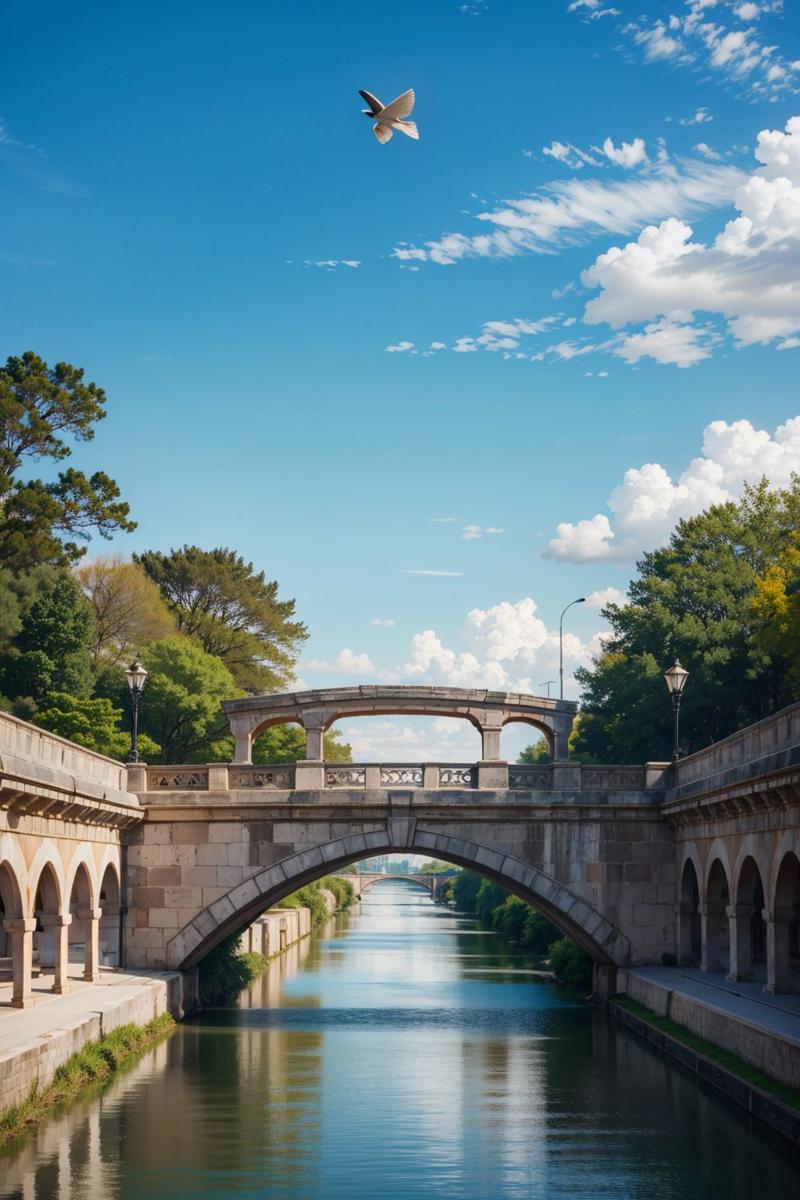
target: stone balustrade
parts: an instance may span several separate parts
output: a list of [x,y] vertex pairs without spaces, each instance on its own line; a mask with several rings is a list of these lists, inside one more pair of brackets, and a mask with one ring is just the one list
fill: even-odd
[[682,759],[674,766],[669,797],[677,799],[707,790],[711,787],[723,787],[747,781],[757,776],[800,766],[800,704],[794,704],[705,748]]
[[151,797],[163,793],[251,791],[314,791],[435,790],[465,792],[480,790],[524,792],[661,793],[668,764],[649,764],[645,766],[587,765],[572,763],[511,764],[497,761],[477,763],[296,763],[269,765],[231,764],[195,764],[160,766],[131,765],[128,769],[128,785],[131,791]]

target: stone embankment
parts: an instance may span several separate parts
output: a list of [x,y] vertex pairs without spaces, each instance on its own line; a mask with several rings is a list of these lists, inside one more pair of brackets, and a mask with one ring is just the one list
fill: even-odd
[[[177,1021],[197,1010],[197,972],[131,972],[102,970],[97,983],[85,983],[73,978],[69,995],[57,995],[34,987],[36,1003],[28,1009],[0,1008],[0,1112],[26,1100],[34,1084],[42,1091],[52,1080],[58,1068],[90,1042],[96,1042],[121,1026],[131,1024],[143,1026],[167,1012]],[[311,933],[311,914],[308,908],[272,909],[261,916],[242,934],[240,948],[272,958]],[[337,905],[332,893],[324,892],[327,905],[332,912]],[[41,984],[46,987],[47,977],[41,977]]]

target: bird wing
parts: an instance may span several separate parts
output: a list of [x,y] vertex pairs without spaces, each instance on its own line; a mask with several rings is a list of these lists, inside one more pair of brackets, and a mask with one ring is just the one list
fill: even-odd
[[392,119],[400,119],[409,116],[414,107],[415,99],[415,95],[413,90],[409,90],[394,100],[383,109],[381,113],[381,118]]
[[392,138],[394,132],[390,126],[377,121],[373,126],[373,129],[376,137],[381,144],[384,144]]
[[379,113],[383,108],[382,103],[373,95],[367,91],[363,90],[359,90],[359,93],[365,101],[370,107],[373,113]]

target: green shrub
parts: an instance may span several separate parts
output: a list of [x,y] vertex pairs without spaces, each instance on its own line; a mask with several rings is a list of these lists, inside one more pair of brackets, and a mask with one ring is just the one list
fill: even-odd
[[500,905],[494,908],[491,914],[491,921],[493,928],[504,935],[512,942],[518,943],[522,941],[526,921],[531,910],[527,904],[516,896],[508,895]]
[[546,954],[549,946],[559,937],[559,932],[556,926],[546,919],[536,910],[526,905],[527,915],[523,929],[522,940],[523,945],[540,955]]
[[0,1145],[21,1135],[27,1129],[38,1125],[51,1107],[75,1095],[89,1084],[107,1079],[127,1061],[156,1042],[175,1025],[170,1014],[163,1014],[143,1026],[132,1024],[119,1027],[98,1041],[88,1043],[57,1068],[49,1085],[41,1089],[34,1082],[25,1100],[0,1112]]
[[559,981],[581,987],[591,986],[592,980],[592,958],[568,938],[564,937],[550,944],[549,951],[550,966]]

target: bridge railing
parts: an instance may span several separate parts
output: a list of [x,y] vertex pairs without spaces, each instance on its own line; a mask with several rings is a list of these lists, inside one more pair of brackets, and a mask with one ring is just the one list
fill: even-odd
[[[504,763],[336,763],[314,764],[314,783],[307,781],[305,764],[250,765],[246,764],[192,764],[157,766],[129,766],[129,788],[138,793],[213,792],[242,790],[255,792],[323,790],[355,792],[392,789],[449,790],[460,792],[475,790],[532,792],[539,791],[609,793],[657,792],[663,784],[667,764],[649,764],[645,766],[585,765],[574,763],[509,764]],[[484,773],[487,766],[491,777]]]
[[771,770],[800,762],[800,704],[794,704],[707,747],[680,760],[676,765],[672,789],[678,791],[714,778],[740,774],[749,770]]
[[83,800],[94,806],[104,803],[138,810],[138,801],[129,792],[125,765],[6,713],[0,713],[0,804],[12,801],[22,808],[22,797],[52,799],[51,810],[54,816],[65,805],[75,812]]

